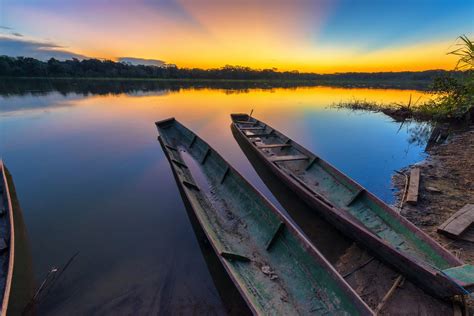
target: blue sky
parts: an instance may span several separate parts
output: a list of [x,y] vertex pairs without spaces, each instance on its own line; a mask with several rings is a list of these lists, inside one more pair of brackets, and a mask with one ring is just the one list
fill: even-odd
[[453,47],[459,35],[466,34],[472,37],[474,33],[474,1],[374,0],[349,1],[271,0],[252,1],[248,0],[227,1],[207,0],[119,0],[115,1],[97,0],[70,1],[48,0],[0,0],[0,54],[29,55],[44,59],[54,56],[83,56],[118,60],[123,57],[163,60],[169,63],[191,67],[218,67],[226,64],[243,65],[259,68],[276,67],[280,69],[327,72],[344,71],[414,70],[454,67],[455,60],[445,54]]

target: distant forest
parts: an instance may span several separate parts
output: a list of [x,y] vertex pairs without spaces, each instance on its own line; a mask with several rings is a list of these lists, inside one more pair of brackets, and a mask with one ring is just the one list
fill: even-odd
[[0,77],[45,77],[58,78],[136,78],[159,79],[236,80],[279,80],[302,81],[316,81],[320,82],[331,81],[392,81],[431,82],[435,78],[450,73],[457,76],[458,72],[449,72],[442,70],[432,70],[417,72],[399,72],[357,73],[353,72],[345,73],[325,74],[309,73],[294,71],[279,71],[275,69],[255,69],[239,66],[225,66],[221,68],[208,69],[190,68],[181,68],[174,65],[168,65],[161,67],[155,66],[135,65],[107,60],[89,59],[80,60],[74,59],[62,61],[52,58],[45,62],[33,58],[0,56]]

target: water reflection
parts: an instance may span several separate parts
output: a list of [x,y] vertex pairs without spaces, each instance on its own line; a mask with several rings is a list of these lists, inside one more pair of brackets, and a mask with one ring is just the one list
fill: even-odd
[[[300,87],[314,87],[318,86],[318,82],[312,81],[302,81],[298,82],[290,81],[249,81],[227,80],[166,80],[104,79],[56,79],[52,78],[28,79],[0,79],[0,95],[4,96],[23,95],[31,94],[36,95],[44,95],[50,92],[56,91],[63,95],[67,95],[73,93],[84,96],[95,94],[101,95],[118,94],[141,94],[153,91],[173,91],[178,92],[182,89],[186,90],[193,89],[223,89],[227,94],[240,93],[247,93],[253,90],[258,89],[270,90],[276,88],[285,88],[292,89]],[[361,83],[339,83],[336,82],[329,85],[322,83],[321,86],[337,86],[345,88],[349,88],[353,87],[362,88],[368,87],[389,89],[426,90],[427,88],[426,84],[422,82],[418,84],[412,82],[407,84],[399,83],[392,84],[389,82],[373,82],[369,84]]]
[[0,152],[14,175],[32,244],[33,263],[37,281],[41,281],[52,266],[63,265],[75,252],[80,253],[40,308],[41,312],[52,314],[79,313],[155,313],[161,310],[171,313],[222,314],[227,310],[209,270],[206,255],[202,252],[169,167],[156,139],[155,121],[174,116],[206,140],[252,183],[276,204],[281,205],[268,189],[234,140],[229,127],[229,113],[254,111],[255,116],[269,123],[333,164],[386,201],[393,202],[390,181],[393,171],[423,159],[423,147],[420,142],[410,142],[411,129],[421,128],[418,122],[401,126],[384,115],[337,110],[328,107],[334,102],[358,98],[382,102],[402,102],[424,94],[418,91],[400,90],[351,89],[324,87],[312,87],[235,90],[230,89],[141,87],[141,83],[103,88],[96,95],[97,83],[86,83],[86,90],[79,90],[68,81],[61,86],[13,87],[3,85],[0,100]]

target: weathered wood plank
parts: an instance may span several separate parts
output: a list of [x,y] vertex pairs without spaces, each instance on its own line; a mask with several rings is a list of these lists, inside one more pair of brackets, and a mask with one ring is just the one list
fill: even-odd
[[306,171],[310,169],[314,164],[315,163],[319,160],[319,157],[315,156],[316,157],[313,157],[306,167],[305,169]]
[[474,204],[467,204],[457,212],[451,216],[451,217],[438,227],[437,231],[451,237],[459,237],[474,221]]
[[204,164],[206,160],[211,153],[211,149],[209,148],[208,148],[201,161],[201,164]]
[[254,126],[256,127],[242,127],[239,129],[244,130],[265,130],[266,127],[258,126]]
[[228,260],[233,260],[246,262],[250,262],[251,260],[251,259],[245,256],[238,254],[230,252],[221,252],[220,256],[221,255],[224,258]]
[[175,159],[172,158],[171,161],[180,167],[187,168],[189,167],[184,163]]
[[235,120],[235,123],[242,124],[256,124],[259,122],[253,121],[241,121],[237,120],[236,122]]
[[271,133],[259,133],[251,134],[247,134],[245,135],[249,138],[262,137],[268,137],[272,135],[274,133],[269,132]]
[[460,234],[458,238],[462,240],[471,241],[469,242],[474,242],[474,225],[470,225],[461,235]]
[[228,165],[220,181],[220,183],[221,185],[224,181],[226,177],[230,170],[230,168]]
[[265,247],[267,251],[268,250],[269,250],[274,243],[277,238],[281,233],[284,227],[284,223],[283,222],[279,222],[276,229],[269,240],[267,242]]
[[198,191],[200,191],[199,187],[195,184],[187,180],[183,180],[182,182],[185,187]]
[[366,191],[363,189],[359,189],[351,198],[346,204],[346,206],[349,206],[355,202],[358,198],[362,196],[362,194]]
[[193,135],[193,137],[189,145],[189,148],[191,148],[197,139],[197,136],[195,135]]
[[178,149],[174,147],[169,145],[165,145],[165,147],[173,151],[178,151]]
[[268,144],[266,145],[258,145],[256,146],[260,149],[271,148],[276,148],[291,147],[291,145],[289,144]]
[[406,199],[406,202],[412,204],[416,204],[418,199],[419,192],[420,174],[420,169],[418,168],[413,168],[410,173],[410,175],[408,191]]
[[306,156],[304,155],[286,155],[284,156],[277,156],[269,157],[269,160],[273,162],[287,161],[302,160],[306,160],[310,159]]

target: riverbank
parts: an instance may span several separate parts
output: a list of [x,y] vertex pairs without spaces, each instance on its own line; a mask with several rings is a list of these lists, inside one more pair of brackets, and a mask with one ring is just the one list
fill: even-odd
[[391,117],[394,121],[403,122],[407,120],[440,122],[444,123],[448,122],[453,124],[466,123],[474,123],[474,107],[472,106],[457,110],[455,105],[443,103],[436,100],[436,94],[433,94],[433,99],[428,102],[417,105],[419,100],[414,101],[410,98],[407,104],[392,103],[388,104],[380,103],[364,100],[359,100],[355,99],[350,101],[346,101],[333,104],[332,107],[340,109],[349,109],[355,111],[364,111],[377,113],[379,112]]
[[[424,161],[401,170],[402,173],[409,174],[412,167],[420,167],[421,175],[418,201],[417,205],[404,204],[401,213],[405,217],[466,263],[474,264],[474,243],[466,241],[452,239],[438,233],[436,228],[465,205],[474,203],[474,125],[464,130],[456,132],[449,136],[443,144],[430,146],[427,150],[428,158]],[[396,196],[399,202],[402,196],[405,184],[405,176],[401,174],[394,174],[392,183],[397,190]],[[469,305],[474,306],[471,301]]]
[[[410,170],[415,166],[421,169],[421,176],[419,192],[419,199],[417,205],[404,204],[401,214],[418,226],[439,242],[455,253],[460,251],[461,258],[474,264],[474,243],[454,240],[437,233],[436,228],[467,203],[474,203],[474,129],[472,126],[466,131],[458,132],[448,138],[444,144],[431,146],[427,151],[429,155],[425,161],[408,167],[400,171],[408,175]],[[405,185],[405,176],[396,173],[393,178],[394,187],[398,190],[396,198],[400,199]]]
[[[428,157],[423,161],[405,168],[393,176],[393,185],[396,190],[396,207],[400,203],[405,187],[405,174],[409,175],[411,168],[418,167],[421,171],[421,177],[419,191],[419,197],[417,205],[404,204],[400,213],[467,264],[474,264],[474,243],[466,241],[451,239],[437,232],[437,227],[466,204],[474,202],[474,126],[472,125],[460,131],[452,132],[442,144],[431,144],[426,150]],[[336,266],[343,276],[354,269],[353,263],[364,268],[357,271],[349,278],[345,278],[357,292],[375,310],[385,294],[399,275],[397,271],[382,265],[354,245],[340,260]],[[450,314],[461,315],[461,307],[457,304],[451,305],[446,301],[438,300],[430,296],[406,279],[389,300],[379,313],[386,315],[400,314],[409,315],[416,310],[423,315],[445,315]],[[470,309],[465,315],[471,315],[474,309],[474,299],[469,298],[465,307]],[[444,139],[445,129],[440,134],[437,129],[434,133]],[[468,229],[474,231],[474,226]]]

